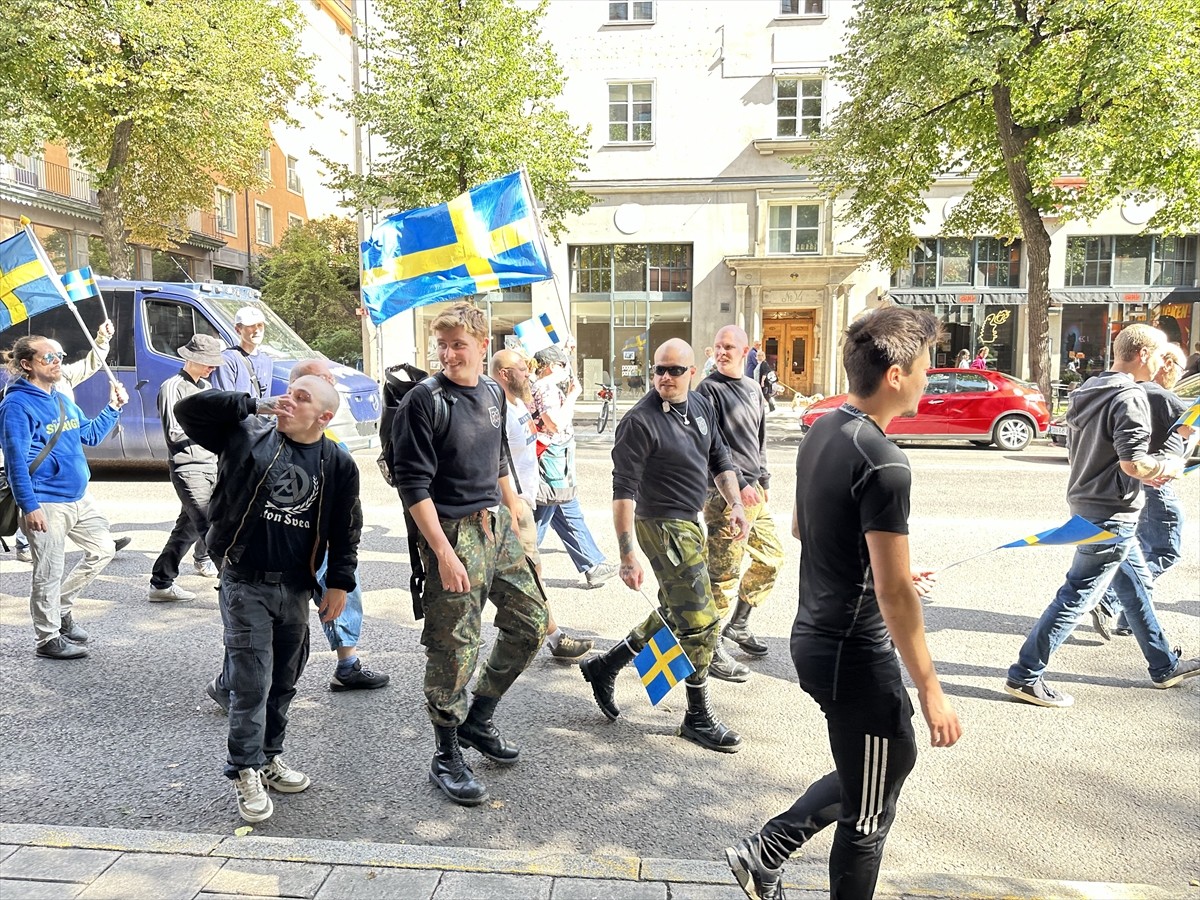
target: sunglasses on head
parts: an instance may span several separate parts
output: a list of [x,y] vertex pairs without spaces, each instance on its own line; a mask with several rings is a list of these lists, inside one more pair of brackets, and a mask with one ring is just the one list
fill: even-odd
[[661,376],[668,375],[672,377],[679,377],[684,375],[688,370],[688,366],[676,365],[669,366],[661,365],[655,365],[652,370],[656,376]]
[[44,364],[49,365],[53,364],[56,361],[61,362],[65,360],[65,353],[59,352],[47,352],[39,358]]

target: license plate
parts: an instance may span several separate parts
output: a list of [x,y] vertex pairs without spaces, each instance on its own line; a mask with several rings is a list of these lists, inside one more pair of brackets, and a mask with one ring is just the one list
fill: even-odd
[[1049,429],[1050,434],[1058,436],[1066,436],[1067,432],[1067,429],[1065,425],[1051,425]]

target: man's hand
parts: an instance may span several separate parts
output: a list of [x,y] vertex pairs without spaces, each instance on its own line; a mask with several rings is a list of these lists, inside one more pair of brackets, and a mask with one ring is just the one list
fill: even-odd
[[912,571],[912,576],[913,584],[917,592],[918,596],[924,597],[931,593],[935,585],[937,578],[936,572],[932,570],[923,570],[915,568]]
[[44,533],[48,531],[48,523],[42,510],[38,509],[27,514],[22,517],[23,524],[22,529],[27,533],[31,531]]
[[930,691],[919,694],[921,709],[930,731],[930,741],[932,747],[950,747],[958,741],[962,733],[962,727],[955,711],[938,686],[937,691]]
[[439,573],[443,589],[453,593],[466,593],[470,587],[470,582],[464,565],[451,548],[444,553],[437,554]]
[[329,588],[325,592],[319,605],[319,613],[321,621],[327,623],[336,619],[344,610],[347,600],[347,592],[341,589]]
[[95,338],[97,344],[102,345],[108,344],[115,333],[115,327],[111,319],[106,319],[99,327],[96,333]]
[[295,409],[295,402],[288,394],[275,397],[260,399],[256,406],[256,413],[260,415],[283,417],[288,417],[292,415]]
[[744,541],[748,539],[750,529],[750,525],[746,515],[744,507],[740,504],[736,504],[729,509],[729,530],[736,533],[735,541]]
[[110,398],[109,405],[119,411],[128,401],[128,394],[124,387],[118,382],[110,382]]
[[519,538],[520,536],[520,527],[519,520],[525,511],[529,510],[528,504],[518,495],[514,503],[508,507],[510,514],[510,526],[513,533]]
[[644,580],[644,572],[636,556],[632,555],[626,557],[622,557],[619,569],[620,578],[628,587],[634,590],[640,590]]
[[762,500],[755,485],[749,485],[740,489],[740,498],[745,508],[748,509],[758,505]]

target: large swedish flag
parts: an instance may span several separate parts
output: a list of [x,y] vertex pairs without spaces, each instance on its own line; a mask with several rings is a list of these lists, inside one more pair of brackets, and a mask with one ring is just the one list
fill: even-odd
[[0,243],[0,331],[22,322],[32,316],[65,303],[67,299],[51,263],[31,232],[26,228]]
[[407,309],[463,296],[546,280],[552,276],[531,200],[520,171],[475,188],[444,204],[395,214],[377,226],[361,246],[362,286],[365,307],[375,325]]

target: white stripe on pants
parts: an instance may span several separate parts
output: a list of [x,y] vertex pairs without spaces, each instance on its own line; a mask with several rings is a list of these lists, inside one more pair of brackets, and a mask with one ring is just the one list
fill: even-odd
[[[58,636],[62,618],[70,613],[75,598],[86,588],[114,557],[115,549],[108,522],[87,493],[78,501],[70,503],[44,503],[39,507],[47,522],[47,532],[28,530],[33,566],[30,602],[30,609],[39,647]],[[67,537],[85,553],[82,561],[64,578],[65,545]]]
[[868,734],[864,736],[864,760],[862,793],[856,830],[866,836],[875,832],[879,824],[879,818],[884,808],[887,771],[888,739]]

